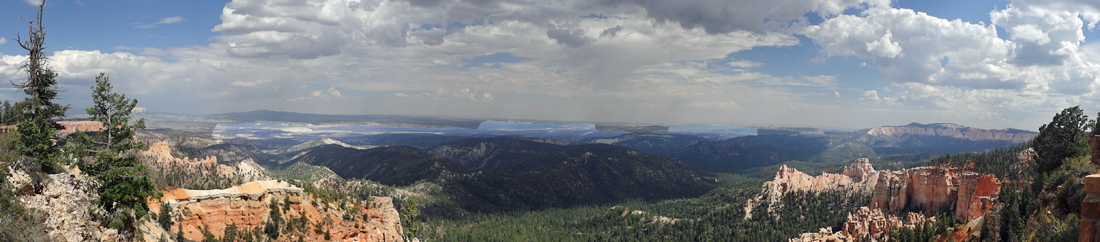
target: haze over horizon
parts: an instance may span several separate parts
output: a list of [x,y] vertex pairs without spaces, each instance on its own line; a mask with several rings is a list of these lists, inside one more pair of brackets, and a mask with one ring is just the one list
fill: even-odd
[[[671,0],[525,1],[468,0],[250,1],[113,2],[48,0],[44,15],[51,64],[64,88],[60,103],[71,103],[77,112],[90,105],[89,88],[98,72],[107,72],[118,91],[140,100],[139,105],[158,112],[202,114],[266,110],[329,114],[374,114],[666,124],[713,124],[830,127],[854,129],[911,123],[952,123],[981,128],[1035,130],[1063,108],[1080,104],[1091,117],[1100,109],[1100,44],[1088,41],[1099,37],[1100,2],[1073,0],[1038,1],[802,0],[772,1]],[[27,54],[16,42],[16,35],[26,37],[27,24],[18,17],[33,18],[37,0],[0,2],[0,79],[18,81],[26,77],[18,68]],[[0,92],[0,99],[20,100],[24,94],[9,87]]]

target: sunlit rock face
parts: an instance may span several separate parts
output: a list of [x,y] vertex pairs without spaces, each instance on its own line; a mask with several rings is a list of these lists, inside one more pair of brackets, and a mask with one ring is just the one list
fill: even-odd
[[[762,202],[764,196],[768,197],[769,207],[776,206],[784,194],[795,191],[809,191],[818,192],[834,190],[847,190],[854,193],[860,192],[872,194],[871,202],[868,207],[862,207],[858,212],[849,215],[845,225],[834,232],[833,228],[823,228],[816,233],[805,233],[790,241],[847,241],[857,238],[868,238],[879,237],[891,229],[947,218],[927,218],[918,213],[909,213],[904,217],[896,217],[889,214],[904,211],[915,211],[945,208],[953,205],[956,211],[952,218],[972,223],[977,221],[997,204],[996,194],[1000,190],[1002,181],[992,174],[979,174],[966,169],[941,166],[918,167],[897,171],[875,170],[867,159],[860,158],[845,168],[841,174],[824,173],[818,176],[811,176],[791,167],[781,166],[772,181],[766,182],[763,186],[764,195],[750,200],[746,209],[747,215],[751,210],[751,204]],[[959,234],[964,235],[968,232],[960,230]]]
[[[212,190],[191,190],[174,188],[163,190],[164,196],[159,199],[150,199],[148,203],[153,212],[160,213],[160,204],[166,203],[173,208],[172,216],[181,218],[174,227],[166,229],[169,237],[175,234],[182,228],[184,237],[190,240],[201,241],[205,238],[203,234],[204,229],[215,235],[221,236],[231,223],[238,228],[248,230],[264,224],[271,219],[269,205],[274,201],[278,203],[289,202],[289,209],[283,210],[283,205],[278,205],[283,221],[293,218],[305,218],[310,225],[322,224],[322,231],[327,230],[333,241],[403,241],[399,215],[389,197],[373,197],[350,204],[349,210],[342,209],[336,204],[325,203],[304,193],[302,189],[280,181],[268,180],[247,183],[226,189]],[[325,236],[313,229],[309,229],[304,236],[318,240]],[[292,240],[291,236],[280,236],[279,241]],[[149,235],[148,237],[156,238],[160,235]],[[355,216],[343,216],[347,213]]]
[[989,174],[984,175],[956,168],[938,167],[918,167],[894,172],[886,172],[879,176],[879,181],[873,192],[871,208],[896,212],[905,209],[938,209],[948,205],[954,200],[956,209],[955,218],[965,221],[969,221],[983,215],[996,205],[996,194],[1000,189],[1001,181],[993,175]]

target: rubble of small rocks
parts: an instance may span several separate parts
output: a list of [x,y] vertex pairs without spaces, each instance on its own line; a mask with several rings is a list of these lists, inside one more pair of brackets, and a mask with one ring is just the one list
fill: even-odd
[[79,174],[49,174],[49,181],[41,193],[18,197],[27,208],[38,209],[48,214],[44,225],[50,231],[49,236],[58,241],[107,241],[116,240],[118,232],[113,229],[104,228],[89,212],[91,201],[98,198],[94,180]]

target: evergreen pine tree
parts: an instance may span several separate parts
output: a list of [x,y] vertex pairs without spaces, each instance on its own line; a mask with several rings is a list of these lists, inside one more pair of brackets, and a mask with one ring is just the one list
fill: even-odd
[[45,1],[41,1],[38,7],[37,16],[32,20],[28,21],[29,25],[28,39],[24,41],[21,37],[17,37],[17,41],[22,48],[28,51],[28,60],[22,67],[28,74],[27,80],[20,83],[13,83],[14,87],[21,90],[28,95],[19,105],[22,119],[17,124],[20,142],[19,151],[26,156],[36,159],[45,171],[55,173],[58,169],[56,162],[59,158],[60,149],[54,143],[57,130],[65,128],[56,121],[63,118],[68,107],[52,102],[57,98],[58,90],[57,74],[52,71],[46,63],[47,59],[44,51],[46,47],[44,43],[45,33],[42,24],[42,15]]
[[146,167],[135,160],[131,153],[136,150],[146,150],[149,146],[133,138],[136,130],[145,128],[144,119],[130,123],[130,114],[138,101],[128,98],[123,94],[115,93],[108,77],[101,73],[96,79],[96,86],[92,87],[94,106],[86,109],[93,121],[98,121],[103,125],[103,129],[96,133],[94,137],[84,133],[78,133],[79,140],[68,151],[76,157],[94,156],[94,163],[82,168],[100,183],[98,190],[100,198],[92,202],[103,207],[107,213],[107,227],[129,230],[133,230],[135,221],[149,212],[144,198],[151,196],[159,197],[160,195],[150,177],[146,175]]

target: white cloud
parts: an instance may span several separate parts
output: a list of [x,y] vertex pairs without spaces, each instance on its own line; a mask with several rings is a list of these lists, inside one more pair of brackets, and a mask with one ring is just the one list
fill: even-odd
[[881,39],[872,42],[866,43],[867,51],[874,55],[879,57],[892,58],[899,57],[897,56],[902,55],[902,49],[899,44],[891,39],[892,35],[891,30],[886,30],[886,32]]
[[[899,89],[896,96],[881,96],[874,90],[865,91],[859,99],[882,104],[911,108],[912,112],[926,112],[932,116],[980,122],[1035,122],[1049,117],[1049,112],[1073,105],[1096,106],[1100,93],[1100,65],[1095,64],[1100,51],[1084,42],[1085,23],[1093,29],[1100,13],[1098,3],[1069,0],[1061,1],[1014,1],[1004,9],[990,11],[991,24],[964,22],[960,20],[948,20],[910,10],[881,7],[868,9],[857,15],[843,15],[825,20],[822,24],[805,28],[803,33],[821,47],[823,58],[834,56],[854,56],[871,61],[891,86]],[[1009,36],[997,36],[997,27],[1007,30]]]
[[231,83],[232,86],[245,87],[255,87],[271,82],[271,80],[265,79],[260,79],[253,81],[249,82],[239,81],[235,81]]
[[837,77],[829,75],[818,75],[816,76],[802,76],[802,78],[806,80],[809,84],[815,86],[828,87],[837,86]]
[[337,90],[336,91],[335,87],[330,87],[330,89],[328,89],[328,95],[335,98],[345,99],[343,95]]
[[5,37],[0,37],[0,45],[6,44],[7,43],[7,39],[3,38]]
[[[138,53],[60,50],[51,59],[70,89],[85,89],[87,79],[106,71],[123,90],[172,108],[201,107],[196,105],[177,105],[172,101],[210,99],[214,110],[183,111],[195,113],[225,110],[276,109],[316,112],[319,106],[336,113],[352,102],[361,112],[423,114],[629,121],[634,119],[660,121],[732,120],[755,122],[794,120],[813,114],[805,110],[838,111],[831,100],[842,100],[839,90],[854,91],[862,100],[889,105],[900,112],[935,112],[938,117],[964,117],[966,113],[990,109],[977,117],[994,119],[1014,108],[1047,110],[1053,105],[1098,100],[1095,61],[1099,48],[1085,43],[1079,34],[1086,22],[1091,29],[1097,19],[1096,4],[1086,1],[1015,1],[1005,9],[992,11],[990,24],[948,20],[906,9],[891,8],[887,0],[781,0],[777,1],[661,0],[457,1],[453,0],[273,1],[232,1],[222,9],[221,22],[213,30],[221,33],[210,46],[142,50]],[[733,53],[760,47],[779,47],[820,44],[822,58],[851,55],[862,59],[854,64],[875,66],[889,87],[865,86],[862,94],[832,72],[768,72],[759,59],[732,59]],[[0,56],[0,78],[16,76],[17,56]],[[479,59],[486,55],[519,57],[519,62]],[[823,17],[823,23],[811,27],[805,18],[807,13]],[[749,118],[714,109],[761,113]],[[149,27],[177,23],[183,19],[164,18]],[[800,42],[792,33],[805,34],[813,43]],[[862,10],[858,15],[841,15],[847,9]],[[1009,36],[997,36],[997,26],[1009,32]],[[767,62],[768,67],[786,64]],[[599,17],[579,17],[594,13]]]
[[1032,24],[1025,24],[1012,27],[1010,31],[1013,39],[1020,39],[1029,41],[1034,42],[1040,45],[1044,45],[1050,42],[1051,40],[1048,34],[1046,33],[1036,25]]
[[[966,85],[975,88],[1019,88],[1025,85],[1022,80],[1016,78],[1007,70],[1006,61],[1011,58],[1015,43],[999,39],[993,26],[967,23],[960,20],[950,21],[907,9],[873,8],[862,12],[861,16],[843,15],[825,21],[819,25],[808,27],[802,32],[823,48],[821,52],[827,57],[851,55],[866,59],[872,59],[886,81],[893,84],[910,83],[922,83],[948,85]],[[944,67],[939,61],[946,57],[950,63]]]
[[859,99],[860,100],[873,101],[877,102],[881,100],[878,95],[877,91],[875,90],[868,90],[863,93]]
[[23,1],[29,5],[34,6],[38,6],[42,4],[43,0],[25,0]]
[[763,63],[756,62],[748,60],[736,60],[738,61],[733,61],[727,62],[727,65],[732,67],[739,68],[751,68],[758,67],[763,65]]
[[177,16],[173,17],[167,17],[160,20],[154,23],[136,26],[136,28],[141,28],[145,29],[158,27],[158,26],[176,23],[181,22],[186,20],[181,17]]

